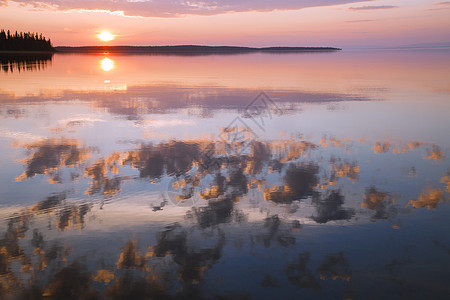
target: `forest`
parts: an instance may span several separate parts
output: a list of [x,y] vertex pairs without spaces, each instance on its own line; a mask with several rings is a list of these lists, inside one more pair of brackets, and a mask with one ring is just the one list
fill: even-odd
[[2,29],[0,32],[0,51],[23,51],[46,52],[54,52],[55,50],[53,47],[50,39],[47,39],[41,34],[29,32],[18,32],[16,31],[13,35],[8,29],[6,32]]

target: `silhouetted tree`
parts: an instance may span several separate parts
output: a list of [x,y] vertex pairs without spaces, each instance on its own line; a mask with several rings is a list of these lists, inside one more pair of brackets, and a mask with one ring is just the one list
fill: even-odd
[[3,29],[0,32],[0,51],[42,51],[51,52],[55,51],[51,43],[50,39],[47,40],[42,34],[27,32],[20,32],[20,34],[16,30],[13,36],[9,30],[5,33]]

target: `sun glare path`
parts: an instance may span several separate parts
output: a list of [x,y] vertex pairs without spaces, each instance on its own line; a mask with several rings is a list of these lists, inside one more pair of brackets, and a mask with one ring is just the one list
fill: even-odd
[[116,35],[114,35],[107,31],[102,31],[102,32],[97,35],[97,36],[100,40],[105,42],[110,41],[115,39]]
[[101,69],[107,72],[111,71],[115,66],[115,62],[112,60],[106,57],[103,59],[102,59],[100,63]]

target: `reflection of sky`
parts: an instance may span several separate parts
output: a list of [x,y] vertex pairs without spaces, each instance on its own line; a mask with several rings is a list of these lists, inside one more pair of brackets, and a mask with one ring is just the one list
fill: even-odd
[[[268,128],[271,137],[279,131],[301,131],[305,133],[327,133],[343,137],[351,133],[353,138],[370,137],[384,139],[388,130],[390,137],[412,139],[420,138],[435,143],[445,143],[441,137],[449,124],[445,115],[448,110],[447,92],[448,65],[446,52],[388,51],[377,51],[364,55],[358,52],[325,53],[317,54],[210,56],[205,57],[117,56],[101,57],[94,55],[56,55],[52,66],[42,71],[8,74],[0,84],[0,98],[3,103],[8,103],[9,114],[25,114],[28,109],[19,109],[12,103],[60,100],[89,102],[100,111],[105,109],[114,114],[132,120],[139,120],[132,126],[151,128],[150,124],[163,124],[157,120],[167,118],[166,113],[177,113],[176,120],[180,119],[179,110],[190,119],[196,118],[196,128],[186,125],[181,136],[176,127],[154,130],[166,137],[182,137],[199,135],[198,128],[215,128],[210,132],[217,132],[218,128],[232,119],[219,113],[225,109],[242,109],[263,90],[289,114],[283,118],[274,120]],[[63,115],[66,108],[46,105],[52,111],[47,117]],[[112,122],[117,128],[121,124],[130,127],[126,122]],[[23,80],[29,82],[24,89]],[[86,113],[84,108],[77,113]],[[297,127],[289,126],[294,121]],[[73,105],[69,110],[75,112]],[[110,71],[105,72],[103,65]]]
[[[274,80],[267,92],[265,115],[253,116],[245,108],[261,91],[255,78],[247,78],[249,64],[259,61],[259,55],[246,56],[250,63],[232,71],[225,62],[241,61],[243,56],[198,58],[187,58],[178,70],[167,57],[142,57],[143,62],[156,64],[134,74],[136,56],[110,57],[116,67],[106,73],[98,56],[56,56],[53,66],[39,72],[2,75],[0,144],[2,159],[0,166],[0,229],[7,233],[0,241],[0,246],[20,244],[27,255],[20,256],[8,246],[1,254],[8,257],[0,262],[23,264],[24,273],[29,261],[46,260],[46,264],[64,266],[87,254],[85,249],[96,249],[96,254],[85,256],[94,274],[88,278],[122,278],[123,270],[156,271],[154,279],[168,273],[181,285],[202,283],[208,285],[222,280],[219,289],[224,293],[253,287],[256,295],[264,295],[260,282],[273,289],[281,285],[287,298],[300,287],[306,297],[320,297],[333,298],[332,290],[342,295],[349,286],[366,296],[369,289],[367,269],[379,276],[377,283],[400,289],[390,277],[401,278],[410,287],[423,273],[436,282],[443,282],[432,273],[448,269],[441,263],[448,250],[447,225],[449,186],[448,93],[440,78],[446,71],[431,58],[427,71],[417,67],[416,61],[401,61],[391,75],[387,64],[374,70],[354,65],[341,74],[323,62],[310,63],[302,70],[295,69],[295,64],[280,66],[285,57],[276,57],[260,68],[266,71],[257,76],[262,83]],[[240,143],[231,143],[232,154],[223,141],[231,136],[233,127],[226,129],[234,119],[240,125],[244,136],[258,136],[241,152]],[[225,73],[212,69],[188,69],[197,63],[208,64],[225,66]],[[49,274],[58,267],[41,270],[35,266],[32,274]],[[419,294],[429,291],[427,283],[417,283]],[[405,274],[418,265],[422,272],[413,272],[414,281]],[[96,283],[100,289],[110,289],[109,283]],[[47,242],[40,246],[36,229]],[[431,264],[423,266],[427,254],[432,255]],[[244,281],[242,275],[252,279],[255,271],[261,278]],[[444,286],[433,291],[437,296],[446,290]],[[244,269],[239,276],[232,275],[239,266]],[[57,294],[58,283],[47,288]],[[5,273],[11,287],[15,287],[12,277]],[[426,78],[434,67],[436,78]],[[384,73],[398,79],[391,81],[383,77]],[[51,250],[52,242],[65,244]],[[206,84],[212,77],[216,85],[211,87]],[[359,55],[355,60],[360,63],[365,60]],[[171,263],[167,270],[160,266]],[[423,85],[416,85],[423,76]]]
[[[279,55],[263,54],[220,56],[181,57],[173,56],[119,55],[110,55],[106,57],[115,63],[116,68],[105,75],[105,71],[98,66],[105,57],[96,55],[54,55],[52,65],[39,72],[27,72],[8,74],[9,82],[1,81],[0,89],[5,92],[12,92],[18,97],[25,95],[36,95],[47,91],[59,95],[61,90],[86,91],[103,90],[104,80],[132,85],[157,85],[168,84],[187,87],[198,86],[252,89],[261,90],[293,90],[306,92],[323,93],[375,94],[393,90],[406,92],[421,91],[443,92],[448,91],[446,78],[448,78],[448,51],[413,51],[386,50],[361,52],[353,51],[346,51],[331,53],[308,53]],[[29,82],[25,90],[20,83],[21,79]]]

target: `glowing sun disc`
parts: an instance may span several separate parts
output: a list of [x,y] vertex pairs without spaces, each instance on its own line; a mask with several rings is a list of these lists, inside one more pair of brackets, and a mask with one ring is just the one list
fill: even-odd
[[116,36],[107,31],[102,31],[102,32],[97,35],[97,36],[100,40],[105,42],[109,41],[114,40]]

